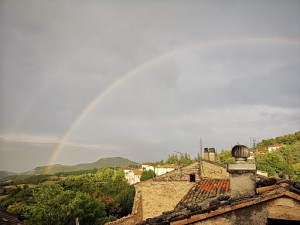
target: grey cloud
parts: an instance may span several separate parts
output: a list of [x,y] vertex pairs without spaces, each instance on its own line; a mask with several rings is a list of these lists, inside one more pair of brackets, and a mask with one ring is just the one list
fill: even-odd
[[[299,126],[299,41],[299,1],[248,1],[211,1],[78,1],[34,1],[0,1],[0,123],[0,134],[25,134],[60,137],[65,134],[91,101],[124,75],[136,72],[110,90],[77,125],[67,141],[91,142],[96,145],[119,146],[122,151],[101,149],[101,154],[89,148],[91,157],[119,154],[140,162],[145,159],[158,160],[177,150],[186,151],[196,154],[200,135],[208,145],[226,148],[236,141],[246,142],[249,136],[273,136],[296,131]],[[7,160],[4,165],[8,168],[17,161],[15,154],[34,156],[40,147],[31,142],[32,152],[28,143],[24,148],[5,145],[0,152]],[[87,149],[66,144],[56,161],[73,163],[81,159]],[[55,146],[42,146],[32,165],[44,164]],[[27,158],[27,162],[21,166],[27,166],[32,162]],[[77,152],[69,158],[72,151]]]

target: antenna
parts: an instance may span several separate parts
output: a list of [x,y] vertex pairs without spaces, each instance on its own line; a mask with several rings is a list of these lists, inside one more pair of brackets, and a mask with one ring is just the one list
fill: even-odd
[[200,136],[200,156],[202,159],[202,138]]
[[257,137],[250,137],[250,148],[255,148],[258,142],[259,142],[259,138]]

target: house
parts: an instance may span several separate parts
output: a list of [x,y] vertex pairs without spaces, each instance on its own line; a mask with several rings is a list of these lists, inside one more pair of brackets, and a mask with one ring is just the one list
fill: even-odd
[[138,183],[134,185],[136,191],[132,213],[132,214],[119,220],[112,222],[106,224],[109,225],[128,225],[140,223],[141,221],[158,216],[167,211],[173,210],[180,201],[189,191],[198,182],[204,179],[229,179],[229,174],[226,170],[226,167],[215,162],[207,160],[201,160],[190,165],[177,168],[172,171],[143,182]]
[[153,170],[154,172],[154,166],[152,166],[150,162],[144,162],[146,163],[142,163],[142,168],[143,172],[144,170],[148,171],[149,170]]
[[23,217],[19,217],[13,214],[6,212],[0,211],[0,225],[25,225],[24,221],[23,223],[24,218]]
[[128,182],[128,183],[132,185],[132,184],[136,184],[136,183],[140,182],[140,178],[143,171],[140,169],[125,168],[121,169],[124,171],[125,177],[125,178]]
[[154,170],[154,171],[157,177],[158,176],[163,175],[163,174],[168,173],[176,169],[177,168],[179,167],[175,165],[159,165],[155,167]]
[[239,145],[234,147],[232,151],[233,155],[236,159],[236,163],[226,165],[229,173],[229,179],[203,179],[197,182],[179,202],[172,210],[162,213],[158,216],[146,219],[140,222],[139,225],[162,224],[180,225],[189,224],[214,224],[218,225],[249,224],[267,224],[271,225],[280,224],[300,224],[300,183],[294,183],[287,180],[282,180],[271,178],[267,178],[255,175],[256,169],[256,164],[246,162],[250,153],[246,146]]
[[272,152],[272,151],[280,148],[286,146],[282,144],[276,144],[268,146],[268,152]]

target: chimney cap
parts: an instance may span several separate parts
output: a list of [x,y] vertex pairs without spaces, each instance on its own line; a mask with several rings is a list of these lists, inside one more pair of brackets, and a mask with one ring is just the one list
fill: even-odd
[[235,145],[232,149],[232,156],[235,157],[236,162],[247,162],[247,158],[250,157],[250,152],[248,148],[244,145]]
[[209,152],[211,153],[215,153],[215,148],[209,148]]

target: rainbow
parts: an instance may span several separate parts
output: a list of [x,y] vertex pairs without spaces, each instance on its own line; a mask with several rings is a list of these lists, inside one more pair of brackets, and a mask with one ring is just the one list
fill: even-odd
[[263,42],[293,45],[300,45],[300,40],[292,39],[283,39],[271,37],[261,37],[259,38],[251,38],[229,39],[211,40],[207,42],[194,43],[173,49],[165,53],[149,59],[122,74],[116,79],[109,83],[104,89],[100,90],[96,96],[90,100],[73,121],[70,126],[65,133],[63,137],[58,143],[53,151],[51,156],[48,162],[45,172],[48,173],[50,168],[55,162],[65,143],[70,137],[76,128],[82,121],[94,108],[98,103],[121,84],[129,78],[136,75],[145,70],[152,65],[170,57],[176,55],[185,51],[192,48],[201,48],[213,46],[218,45],[236,43],[256,43]]

